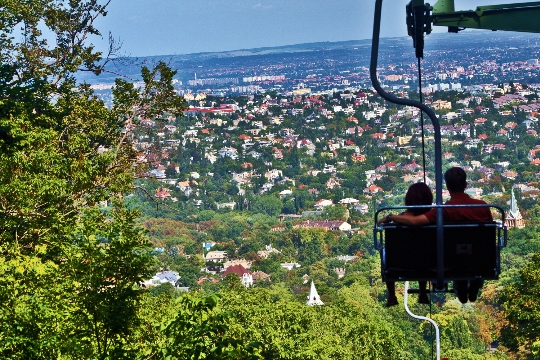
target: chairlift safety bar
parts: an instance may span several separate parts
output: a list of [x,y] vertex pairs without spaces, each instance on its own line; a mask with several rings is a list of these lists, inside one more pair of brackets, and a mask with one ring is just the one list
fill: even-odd
[[[403,225],[391,223],[379,224],[378,221],[380,213],[396,210],[404,211],[416,209],[449,208],[483,208],[487,207],[497,209],[501,215],[501,221],[496,221],[498,226],[503,230],[503,237],[498,245],[504,248],[507,244],[507,228],[505,224],[506,217],[503,208],[495,204],[444,204],[442,205],[432,205],[394,206],[381,208],[376,211],[374,217],[374,225],[373,229],[374,235],[374,241],[375,249],[379,251],[382,249],[382,242],[378,239],[378,235],[385,229],[392,227],[407,227]],[[472,221],[470,222],[462,222],[458,223],[452,222],[443,223],[443,228],[450,227],[477,227],[479,222]],[[436,224],[426,225],[428,226],[432,226]]]

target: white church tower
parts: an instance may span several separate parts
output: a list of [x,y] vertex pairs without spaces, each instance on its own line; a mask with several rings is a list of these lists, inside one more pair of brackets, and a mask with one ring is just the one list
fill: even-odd
[[320,300],[320,296],[319,296],[314,284],[314,283],[312,280],[310,291],[307,300],[306,305],[311,306],[320,305],[324,305],[324,303]]

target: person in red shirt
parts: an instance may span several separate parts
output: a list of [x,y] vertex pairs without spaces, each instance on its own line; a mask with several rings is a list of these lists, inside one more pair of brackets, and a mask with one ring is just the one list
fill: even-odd
[[[451,199],[445,203],[449,205],[468,204],[487,204],[486,202],[470,198],[470,196],[464,193],[467,186],[466,175],[465,171],[461,168],[457,167],[452,167],[445,172],[444,176],[447,188],[450,194]],[[465,208],[443,208],[443,222],[488,221],[494,221],[489,207],[473,207]],[[436,224],[436,209],[434,208],[424,214],[416,215],[409,213],[404,213],[397,215],[389,215],[379,220],[379,224],[392,221],[401,224],[409,226],[419,226],[432,224]],[[477,298],[479,289],[483,286],[483,280],[471,280],[469,281],[454,281],[454,289],[460,301],[465,304],[468,300],[475,302]]]

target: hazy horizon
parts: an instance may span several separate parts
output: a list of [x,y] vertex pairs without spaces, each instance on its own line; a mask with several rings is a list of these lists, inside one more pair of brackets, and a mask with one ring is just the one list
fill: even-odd
[[[127,7],[125,2],[112,1],[108,8],[108,15],[96,21],[96,27],[102,32],[102,38],[94,38],[93,43],[99,51],[107,51],[108,32],[122,43],[122,55],[137,57],[194,54],[198,53],[230,51],[320,42],[334,42],[354,40],[362,40],[371,38],[373,25],[374,1],[337,0],[332,2],[317,0],[298,0],[293,2],[282,0],[251,1],[247,0],[203,0],[196,2],[165,2],[157,0],[133,0]],[[408,1],[386,0],[383,4],[381,31],[381,37],[401,37],[407,35],[405,20],[405,7]],[[456,0],[455,10],[468,10],[480,5],[494,4],[493,0],[470,1]],[[436,28],[434,32],[445,32],[446,28]],[[508,3],[515,3],[520,1],[508,1]]]
[[[157,57],[157,58],[173,56],[192,56],[208,54],[238,53],[233,56],[244,56],[259,55],[260,50],[267,49],[272,49],[300,47],[311,47],[320,44],[335,44],[351,42],[368,42],[371,46],[371,38],[355,39],[329,41],[318,41],[299,43],[295,43],[272,46],[264,46],[248,48],[240,48],[217,51],[203,51],[183,54],[177,53],[145,55],[126,55],[126,57],[141,58],[148,58]],[[468,35],[484,33],[487,37],[506,37],[519,36],[537,37],[540,42],[540,34],[520,32],[496,31],[491,31],[472,29],[466,29],[457,34],[444,32],[433,33],[425,37],[426,51],[429,51],[429,45],[444,39],[445,35],[451,37]],[[414,51],[412,40],[407,34],[400,36],[387,36],[381,37],[381,40],[396,39],[410,39],[411,43],[411,52]],[[256,51],[258,53],[248,53]]]

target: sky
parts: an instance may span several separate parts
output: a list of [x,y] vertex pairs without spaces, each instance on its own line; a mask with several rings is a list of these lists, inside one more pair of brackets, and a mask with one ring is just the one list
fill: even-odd
[[[224,51],[328,41],[341,41],[367,39],[372,35],[375,0],[195,0],[191,1],[171,0],[112,0],[108,8],[108,15],[98,20],[97,25],[104,38],[96,38],[92,40],[97,49],[105,52],[109,33],[122,43],[122,56],[137,56],[169,55]],[[383,4],[381,30],[381,37],[398,37],[407,35],[405,21],[405,7],[409,0],[385,0]],[[455,0],[455,10],[469,10],[481,5],[520,2],[508,0]],[[445,32],[446,28],[440,28],[436,31]]]

